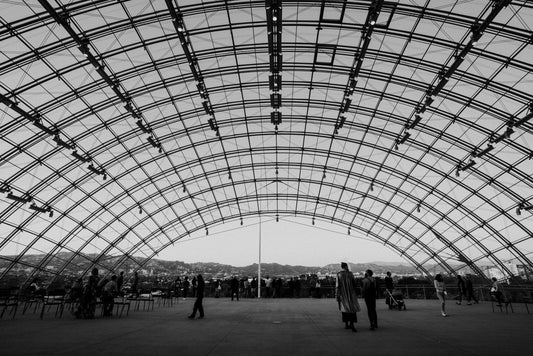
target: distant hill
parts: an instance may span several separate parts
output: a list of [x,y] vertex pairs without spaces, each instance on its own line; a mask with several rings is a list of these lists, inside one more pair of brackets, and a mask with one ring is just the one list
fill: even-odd
[[[120,269],[130,273],[143,263],[143,267],[139,270],[142,275],[150,275],[173,276],[197,273],[202,273],[208,276],[225,277],[233,275],[246,276],[255,276],[258,272],[258,264],[240,267],[211,262],[204,262],[186,263],[182,261],[169,261],[157,259],[152,259],[144,263],[145,259],[138,257],[110,256],[100,259],[99,265],[110,269],[120,260],[119,268],[112,272],[117,273]],[[340,267],[339,263],[320,266],[284,265],[276,263],[261,263],[261,276],[298,276],[304,274],[333,274],[339,271]],[[92,268],[94,260],[98,258],[97,254],[77,256],[69,252],[62,252],[57,255],[45,269],[55,271],[62,269],[65,264],[69,267],[65,268],[65,275],[79,275]],[[394,274],[415,274],[419,272],[413,267],[404,263],[371,262],[373,263],[349,263],[351,269],[354,273],[363,272],[367,269],[372,269],[376,275],[390,271]],[[15,271],[30,270],[30,266],[39,264],[45,256],[43,253],[38,255],[28,255],[23,257],[20,265]],[[8,266],[9,262],[14,256],[9,256],[5,259],[0,258],[0,269]]]

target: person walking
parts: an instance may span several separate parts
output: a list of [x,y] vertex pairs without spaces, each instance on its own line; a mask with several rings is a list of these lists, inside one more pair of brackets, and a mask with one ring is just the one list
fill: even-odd
[[458,300],[456,303],[456,304],[461,305],[463,297],[464,294],[466,297],[466,287],[465,283],[463,279],[460,275],[457,275],[457,279],[458,295]]
[[471,280],[470,276],[466,276],[465,279],[465,287],[466,291],[467,305],[472,305],[472,300],[477,304],[479,303],[474,293],[473,284]]
[[443,278],[441,274],[437,274],[435,277],[434,284],[436,291],[437,296],[441,303],[441,316],[446,317],[447,315],[445,311],[445,297],[447,294],[445,284]]
[[204,318],[203,297],[204,297],[205,283],[202,275],[200,274],[199,273],[196,279],[196,299],[193,307],[193,311],[191,315],[188,316],[189,319],[194,319],[198,310],[199,313],[199,319],[200,319]]
[[336,274],[336,297],[342,316],[342,320],[345,324],[345,329],[350,329],[354,332],[357,331],[354,325],[357,321],[357,313],[361,310],[357,299],[356,290],[356,282],[352,272],[349,271],[347,263],[343,262],[341,264],[341,271]]
[[365,277],[362,282],[362,292],[365,302],[367,309],[369,319],[370,323],[370,329],[374,331],[377,327],[377,321],[376,302],[378,290],[377,289],[377,283],[373,275],[373,271],[369,269],[365,272]]

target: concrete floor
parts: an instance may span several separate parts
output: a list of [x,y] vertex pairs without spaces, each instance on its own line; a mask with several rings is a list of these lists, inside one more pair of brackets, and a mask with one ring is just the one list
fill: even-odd
[[378,300],[379,329],[370,332],[365,308],[359,315],[358,333],[344,329],[336,302],[332,299],[242,299],[238,302],[227,299],[204,299],[206,318],[201,320],[190,320],[186,317],[191,311],[194,299],[182,300],[170,307],[156,305],[153,311],[131,311],[127,317],[97,318],[93,320],[78,320],[65,313],[62,318],[55,318],[52,310],[41,321],[38,314],[18,312],[12,321],[7,314],[0,322],[0,355],[188,355],[307,355],[484,355],[524,355],[533,351],[533,314],[527,314],[524,305],[514,305],[515,313],[493,312],[489,302],[471,306],[448,304],[448,318],[441,317],[437,300],[406,300],[407,311],[388,310],[383,300]]

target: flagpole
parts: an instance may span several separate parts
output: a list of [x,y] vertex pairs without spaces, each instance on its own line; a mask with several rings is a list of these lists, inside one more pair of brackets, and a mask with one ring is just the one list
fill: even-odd
[[258,289],[258,296],[256,297],[260,298],[261,296],[261,235],[262,231],[261,226],[261,215],[259,215],[259,242],[258,261],[258,278],[257,283]]

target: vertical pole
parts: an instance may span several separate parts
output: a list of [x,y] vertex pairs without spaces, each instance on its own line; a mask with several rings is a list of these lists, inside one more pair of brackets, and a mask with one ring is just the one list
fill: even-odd
[[261,296],[261,235],[262,231],[261,226],[261,217],[259,214],[259,242],[258,261],[258,278],[257,282],[258,300]]

